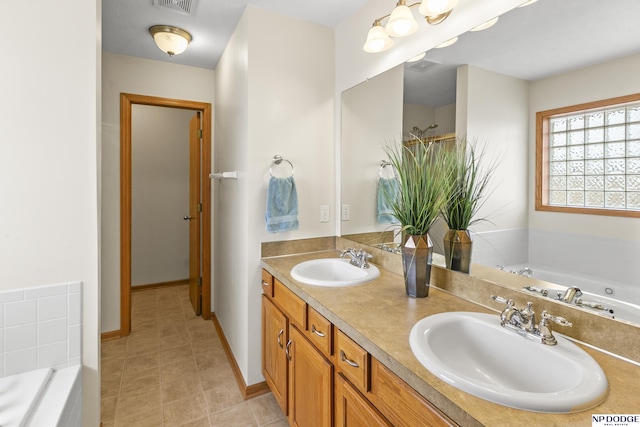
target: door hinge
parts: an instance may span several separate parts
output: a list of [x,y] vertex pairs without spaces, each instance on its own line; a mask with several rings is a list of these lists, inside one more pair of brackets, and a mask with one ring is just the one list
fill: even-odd
[[198,129],[198,138],[201,138],[199,139],[203,138],[203,133],[202,129]]
[[198,277],[197,284],[198,287],[202,287],[202,277]]
[[198,211],[198,212],[202,212],[202,203],[198,203],[197,207]]

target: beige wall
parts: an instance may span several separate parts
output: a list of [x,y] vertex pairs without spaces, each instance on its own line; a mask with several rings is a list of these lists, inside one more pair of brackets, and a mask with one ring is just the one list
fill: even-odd
[[492,222],[482,222],[473,227],[474,232],[527,228],[527,170],[528,142],[527,137],[528,121],[528,82],[471,66],[463,66],[458,69],[457,88],[457,106],[456,133],[460,136],[465,136],[473,143],[486,150],[484,165],[497,161],[498,165],[493,175],[485,204],[480,208],[477,218],[487,218]]
[[341,168],[342,172],[341,203],[350,205],[350,221],[341,221],[341,234],[351,234],[365,232],[382,231],[388,228],[390,224],[379,224],[377,220],[377,186],[381,160],[389,158],[385,152],[385,147],[402,142],[403,94],[403,66],[398,66],[390,70],[344,92],[342,96],[342,133]]
[[[223,180],[214,184],[216,224],[215,279],[215,310],[247,384],[262,382],[260,355],[260,242],[334,235],[335,217],[327,223],[319,223],[320,205],[332,205],[335,198],[335,180],[333,131],[334,50],[333,29],[288,18],[250,7],[246,10],[217,68],[216,75],[216,101],[215,168],[220,171],[239,170],[239,180]],[[271,160],[276,153],[293,162],[299,199],[299,230],[274,234],[266,233],[264,215]]]
[[627,57],[541,80],[531,83],[530,98],[528,166],[529,170],[528,192],[531,203],[529,210],[529,225],[533,228],[620,239],[637,241],[640,235],[640,219],[634,218],[612,217],[535,211],[533,203],[535,192],[535,112],[631,94],[640,93],[640,53]]
[[102,306],[101,332],[120,330],[120,222],[119,218],[120,212],[120,165],[120,93],[136,94],[202,102],[214,103],[214,71],[104,52],[102,54],[102,193],[101,200],[102,231],[101,252]]
[[[98,426],[100,413],[99,386],[99,323],[100,313],[98,180],[100,135],[98,129],[100,118],[100,1],[58,2],[36,0],[28,2],[3,2],[0,21],[7,34],[14,35],[3,51],[0,87],[0,223],[0,291],[76,281],[83,282],[82,336],[83,392],[82,425]],[[52,36],[51,23],[65,22],[56,26],[56,35]]]
[[139,105],[132,105],[132,207],[131,282],[132,286],[152,284],[189,278],[189,222],[182,219],[189,214],[189,120],[196,114],[192,111],[173,108]]

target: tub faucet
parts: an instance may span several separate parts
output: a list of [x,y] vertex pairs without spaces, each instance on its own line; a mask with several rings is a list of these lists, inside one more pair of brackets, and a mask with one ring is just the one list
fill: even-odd
[[369,268],[368,260],[373,258],[372,255],[363,250],[357,250],[353,248],[348,248],[342,252],[340,256],[342,258],[348,255],[351,259],[349,263],[361,269],[365,269]]
[[513,270],[511,272],[516,274],[519,275],[527,277],[532,277],[533,273],[533,271],[532,269],[528,267],[525,267],[517,271]]
[[574,299],[574,298],[582,296],[582,292],[578,287],[572,286],[567,288],[564,292],[559,292],[557,293],[557,297],[556,299],[566,303],[571,303]]
[[532,308],[532,303],[528,302],[526,308],[520,310],[514,307],[514,301],[500,296],[492,295],[491,298],[496,301],[507,304],[500,316],[502,326],[528,339],[547,345],[554,345],[558,343],[553,335],[551,328],[551,322],[566,326],[572,326],[572,324],[562,317],[551,315],[546,310],[542,312],[540,323],[536,325],[535,318],[535,313]]

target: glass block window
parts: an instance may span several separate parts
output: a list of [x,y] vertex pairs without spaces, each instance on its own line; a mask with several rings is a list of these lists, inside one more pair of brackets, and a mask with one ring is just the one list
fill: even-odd
[[536,209],[624,216],[640,216],[640,94],[537,113],[536,170]]

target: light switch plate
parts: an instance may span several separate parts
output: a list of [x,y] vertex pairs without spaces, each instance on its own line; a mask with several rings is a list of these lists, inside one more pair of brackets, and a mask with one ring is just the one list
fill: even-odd
[[321,205],[320,208],[320,222],[329,222],[329,216],[330,216],[329,212],[330,206],[328,205]]

